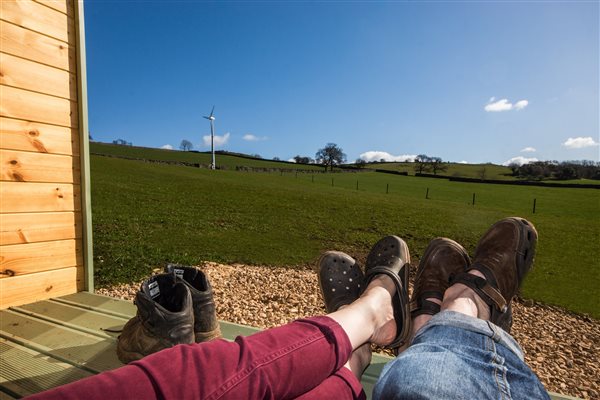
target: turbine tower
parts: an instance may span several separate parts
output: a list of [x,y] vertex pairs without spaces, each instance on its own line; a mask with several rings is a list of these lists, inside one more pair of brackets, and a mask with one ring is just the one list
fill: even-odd
[[214,142],[214,122],[215,118],[213,114],[214,112],[214,104],[213,107],[209,116],[203,116],[210,121],[211,135],[211,144],[212,162],[210,168],[214,170],[215,169],[216,169],[215,157]]

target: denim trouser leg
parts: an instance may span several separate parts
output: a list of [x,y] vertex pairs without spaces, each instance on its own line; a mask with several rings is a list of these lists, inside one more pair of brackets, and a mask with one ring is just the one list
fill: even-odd
[[510,335],[492,323],[451,311],[444,311],[437,314],[419,331],[410,347],[385,367],[374,390],[374,399],[550,399],[538,378],[524,362],[522,350]]

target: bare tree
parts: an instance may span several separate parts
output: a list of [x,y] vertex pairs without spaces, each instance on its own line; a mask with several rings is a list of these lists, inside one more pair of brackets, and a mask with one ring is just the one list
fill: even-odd
[[421,173],[429,171],[431,169],[429,164],[431,160],[432,159],[428,156],[424,154],[420,154],[415,157],[414,161],[415,165],[414,164],[414,169],[416,173]]
[[325,166],[326,170],[329,165],[332,172],[333,170],[333,166],[346,162],[346,156],[341,148],[336,144],[332,143],[328,143],[324,148],[318,150],[315,157],[317,161]]
[[477,171],[478,178],[479,177],[481,180],[485,180],[487,176],[487,173],[486,166],[482,166],[482,168]]
[[308,164],[312,162],[312,159],[309,157],[305,157],[297,155],[296,156],[292,158],[294,159],[296,163],[301,164]]
[[180,149],[184,151],[189,151],[193,148],[193,144],[189,141],[185,139],[181,141],[180,145]]
[[443,172],[447,170],[448,168],[447,164],[443,163],[442,159],[439,157],[431,157],[429,162],[430,166],[431,169],[435,176],[439,172]]

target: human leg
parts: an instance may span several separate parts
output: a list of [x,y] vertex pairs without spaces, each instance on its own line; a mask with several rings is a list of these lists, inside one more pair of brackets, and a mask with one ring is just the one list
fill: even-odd
[[[531,224],[524,220],[514,218],[503,220],[492,226],[479,242],[475,255],[473,269],[469,271],[475,283],[475,289],[470,286],[470,278],[458,275],[456,283],[446,290],[441,308],[442,312],[433,316],[430,321],[417,332],[411,346],[384,369],[374,391],[374,397],[390,399],[416,398],[549,398],[536,375],[524,363],[521,349],[509,334],[511,315],[510,302],[533,261],[537,234]],[[486,319],[492,316],[504,329]],[[490,298],[483,298],[488,294]]]
[[[373,279],[359,300],[324,317],[316,317],[300,320],[246,337],[239,337],[233,342],[218,340],[199,344],[181,345],[153,354],[119,369],[105,373],[36,395],[34,398],[55,399],[85,398],[89,400],[109,398],[136,398],[152,399],[156,398],[249,399],[277,399],[294,398],[309,392],[332,376],[331,385],[320,388],[330,390],[341,384],[350,387],[351,398],[360,398],[360,382],[350,369],[343,369],[353,352],[370,339],[385,346],[387,338],[395,336],[396,325],[393,321],[393,311],[390,300],[396,287],[387,276]],[[381,311],[389,308],[384,317],[379,317]]]

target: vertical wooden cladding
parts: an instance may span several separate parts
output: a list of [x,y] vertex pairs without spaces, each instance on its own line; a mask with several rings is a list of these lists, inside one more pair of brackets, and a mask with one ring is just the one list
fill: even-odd
[[16,56],[43,64],[69,71],[76,72],[76,56],[74,47],[62,41],[2,20],[0,32],[0,47],[4,53]]
[[0,244],[5,245],[26,244],[31,243],[80,238],[82,237],[82,223],[81,214],[73,212],[52,212],[48,213],[12,213],[2,214],[2,223],[0,233]]
[[80,166],[79,157],[60,155],[35,153],[7,150],[0,150],[0,181],[38,182],[76,183],[80,182]]
[[36,212],[81,211],[80,192],[79,185],[51,183],[38,183],[6,182],[2,181],[0,184],[0,195],[2,198],[0,205],[0,213]]
[[[75,43],[74,32],[74,20],[62,12],[39,3],[29,0],[2,0],[0,3],[0,13],[2,20],[13,23],[14,24],[68,43]],[[53,3],[61,3],[58,0]]]
[[34,302],[48,298],[70,294],[83,290],[84,285],[83,282],[84,276],[83,267],[69,267],[56,270],[12,277],[10,278],[0,279],[0,307],[2,308]]
[[78,116],[77,103],[70,100],[6,86],[0,86],[0,94],[2,98],[0,105],[0,116],[63,126],[70,127],[78,127]]
[[59,154],[68,155],[79,155],[79,141],[77,129],[73,128],[63,127],[35,122],[0,117],[0,147],[4,149],[19,150],[34,152]]
[[77,98],[76,74],[60,69],[41,64],[14,56],[2,53],[0,53],[0,84],[64,98],[75,101]]
[[79,129],[75,19],[73,0],[0,0],[0,273],[0,308],[36,301],[41,299],[75,292],[83,288],[82,217]]

